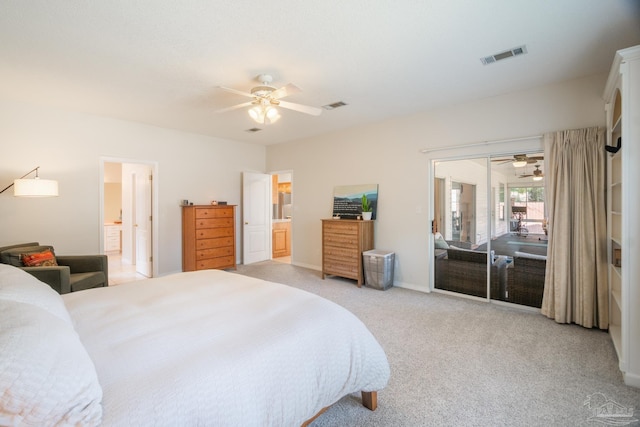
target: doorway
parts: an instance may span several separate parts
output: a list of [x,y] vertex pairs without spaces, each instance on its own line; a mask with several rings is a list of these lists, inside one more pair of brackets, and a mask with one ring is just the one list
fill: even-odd
[[292,208],[293,204],[292,179],[292,172],[286,172],[282,173],[272,173],[272,208],[273,212],[272,219],[272,260],[282,263],[291,264],[291,234],[293,217]]
[[292,171],[286,172],[272,172],[268,174],[253,172],[243,172],[243,202],[242,217],[243,263],[248,264],[268,260],[290,264],[292,257],[292,237],[293,205],[293,186]]
[[153,276],[157,269],[154,257],[157,226],[154,213],[157,209],[154,203],[156,191],[153,182],[156,166],[149,163],[138,163],[116,159],[102,159],[101,164],[102,175],[101,198],[101,222],[102,226],[101,239],[102,250],[108,256],[109,266],[109,285],[115,285],[129,281],[145,279]]
[[475,215],[475,196],[476,188],[474,184],[463,183],[462,182],[451,182],[451,212],[452,218],[451,222],[452,236],[452,240],[475,243],[475,230],[476,226]]

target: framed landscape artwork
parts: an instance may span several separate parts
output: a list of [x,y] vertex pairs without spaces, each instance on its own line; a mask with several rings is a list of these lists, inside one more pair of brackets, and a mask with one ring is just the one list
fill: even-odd
[[355,219],[362,214],[362,196],[366,195],[368,201],[372,208],[372,219],[376,219],[378,199],[378,184],[364,184],[360,185],[352,185],[338,186],[334,187],[333,210],[333,217],[339,216],[342,219]]

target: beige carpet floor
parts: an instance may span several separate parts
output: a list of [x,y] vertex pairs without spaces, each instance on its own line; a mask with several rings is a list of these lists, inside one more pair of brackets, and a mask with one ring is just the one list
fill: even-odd
[[637,425],[640,418],[640,390],[623,384],[612,342],[606,332],[585,329],[575,325],[559,325],[537,313],[435,293],[428,294],[397,288],[382,291],[366,287],[357,288],[354,281],[332,277],[322,280],[319,272],[286,264],[269,261],[238,267],[238,273],[286,284],[314,293],[340,304],[355,314],[366,324],[385,350],[391,367],[391,377],[388,386],[378,394],[379,408],[373,413],[362,406],[359,393],[344,397],[313,423],[313,427],[340,426],[549,426],[614,425],[605,419],[595,417],[597,408],[609,402],[634,411],[634,416],[617,420]]

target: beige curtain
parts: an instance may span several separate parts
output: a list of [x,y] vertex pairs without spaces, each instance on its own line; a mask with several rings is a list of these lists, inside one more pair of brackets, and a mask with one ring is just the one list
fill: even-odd
[[545,158],[545,201],[547,206],[549,223],[549,238],[544,293],[541,312],[559,323],[574,323],[590,328],[608,329],[608,290],[606,266],[606,213],[605,190],[605,142],[603,128],[590,128],[549,133],[544,135]]

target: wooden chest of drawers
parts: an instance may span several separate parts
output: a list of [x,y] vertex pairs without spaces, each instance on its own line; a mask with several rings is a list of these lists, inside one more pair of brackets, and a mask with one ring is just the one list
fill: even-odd
[[374,222],[357,220],[338,220],[328,219],[322,221],[322,240],[323,244],[322,259],[322,279],[327,275],[334,275],[357,280],[358,288],[364,283],[362,252],[374,248]]
[[235,205],[204,205],[200,206],[182,206],[183,229],[182,233],[183,271],[190,271],[208,269],[217,269],[236,268],[235,225]]

